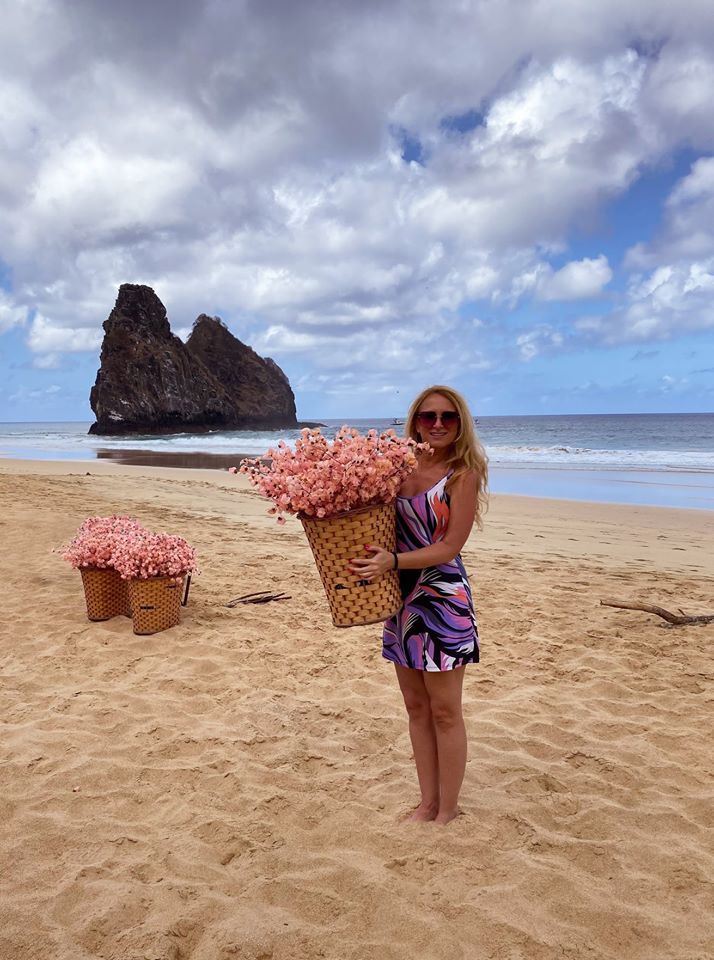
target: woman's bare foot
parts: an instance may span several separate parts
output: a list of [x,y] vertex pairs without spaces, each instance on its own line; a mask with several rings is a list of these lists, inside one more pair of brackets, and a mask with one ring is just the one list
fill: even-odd
[[406,822],[426,822],[435,820],[439,811],[438,804],[432,804],[421,802],[418,807],[409,814],[405,815],[402,819]]
[[459,815],[460,811],[458,808],[451,810],[439,810],[437,814],[433,819],[436,824],[445,825],[449,823]]

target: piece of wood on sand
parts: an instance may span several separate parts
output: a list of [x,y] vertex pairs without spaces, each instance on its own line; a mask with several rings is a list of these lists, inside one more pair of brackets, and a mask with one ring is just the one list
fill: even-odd
[[631,601],[625,601],[609,598],[600,600],[600,605],[650,613],[660,617],[672,625],[702,624],[714,622],[714,614],[690,616],[685,614],[680,610],[680,614],[675,614],[659,606]]

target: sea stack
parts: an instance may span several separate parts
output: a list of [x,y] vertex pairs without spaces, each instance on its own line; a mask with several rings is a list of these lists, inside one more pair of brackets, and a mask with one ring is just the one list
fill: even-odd
[[251,347],[244,344],[231,333],[219,318],[202,314],[196,320],[186,344],[188,350],[215,378],[230,397],[236,412],[235,427],[277,429],[288,425],[297,427],[295,398],[287,377],[277,364],[270,358],[261,358]]
[[103,326],[105,331],[98,374],[90,395],[90,404],[97,420],[89,429],[92,434],[111,435],[228,429],[297,428],[294,396],[286,376],[272,360],[260,358],[252,349],[235,338],[219,319],[201,315],[196,322],[189,343],[185,344],[171,332],[164,305],[152,289],[145,285],[122,284],[115,306]]

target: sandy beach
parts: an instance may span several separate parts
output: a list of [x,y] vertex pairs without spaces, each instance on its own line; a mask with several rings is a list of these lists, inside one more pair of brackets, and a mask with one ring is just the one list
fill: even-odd
[[[0,608],[0,960],[197,960],[325,958],[329,960],[704,960],[714,955],[711,730],[713,624],[671,628],[652,615],[600,606],[602,597],[642,601],[689,613],[714,613],[714,512],[497,496],[463,553],[475,594],[482,636],[482,663],[466,669],[465,706],[470,749],[460,816],[446,828],[398,822],[418,798],[406,722],[392,667],[380,657],[380,628],[334,629],[300,522],[279,528],[244,480],[216,471],[92,463],[1,460],[0,469],[3,604]],[[201,563],[180,626],[152,637],[135,636],[127,619],[87,622],[79,576],[54,552],[89,514],[129,513],[153,528],[179,533],[197,548]],[[225,607],[233,597],[264,589],[286,591],[292,599],[262,606]]]

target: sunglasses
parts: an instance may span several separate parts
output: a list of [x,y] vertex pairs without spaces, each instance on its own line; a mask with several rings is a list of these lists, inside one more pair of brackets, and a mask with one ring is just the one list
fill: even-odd
[[439,419],[443,427],[449,428],[458,424],[461,419],[457,411],[446,411],[440,414],[434,411],[424,411],[416,414],[416,419],[420,425],[429,428],[435,426]]

